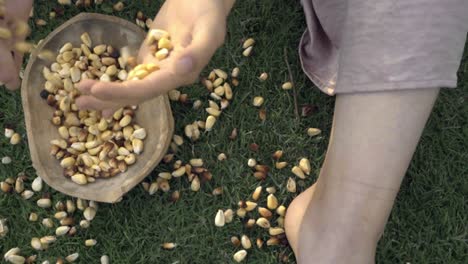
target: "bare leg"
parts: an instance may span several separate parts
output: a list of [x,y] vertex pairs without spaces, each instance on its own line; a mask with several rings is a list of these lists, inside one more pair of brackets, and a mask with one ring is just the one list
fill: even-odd
[[438,94],[439,89],[415,90],[338,95],[336,100],[334,121],[327,155],[314,190],[308,190],[295,199],[288,210],[286,221],[286,231],[299,263],[373,263],[376,245],[383,231],[401,183]]

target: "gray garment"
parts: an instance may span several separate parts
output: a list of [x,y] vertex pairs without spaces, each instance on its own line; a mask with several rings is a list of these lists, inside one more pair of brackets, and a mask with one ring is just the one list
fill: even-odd
[[468,30],[468,0],[301,0],[305,13],[308,28],[302,37],[299,49],[303,70],[318,87],[328,94],[423,88],[457,87],[457,71],[460,65]]

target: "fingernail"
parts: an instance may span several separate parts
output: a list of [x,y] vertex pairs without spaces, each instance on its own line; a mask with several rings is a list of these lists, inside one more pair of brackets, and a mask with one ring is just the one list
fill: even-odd
[[176,70],[178,74],[187,74],[194,70],[194,63],[193,58],[189,57],[190,56],[185,56],[178,60],[177,64],[176,65]]

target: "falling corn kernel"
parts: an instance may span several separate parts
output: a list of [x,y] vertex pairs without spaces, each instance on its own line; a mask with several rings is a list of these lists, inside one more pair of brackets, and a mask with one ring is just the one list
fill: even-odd
[[68,226],[61,226],[57,228],[55,232],[55,235],[58,236],[62,236],[68,233],[70,229],[70,227]]
[[21,20],[16,20],[15,23],[15,28],[14,35],[19,38],[27,36],[30,32],[29,26],[25,21]]
[[72,3],[72,1],[70,0],[58,0],[57,2],[61,5],[71,5]]
[[276,209],[278,206],[278,201],[276,197],[275,198],[274,194],[269,194],[267,198],[267,207],[272,210]]
[[29,217],[29,221],[34,222],[36,222],[38,219],[38,215],[35,213],[31,213]]
[[257,207],[257,203],[249,201],[247,201],[246,204],[245,210],[248,212],[252,211]]
[[4,134],[6,138],[10,138],[15,134],[14,130],[9,128],[5,128],[4,133]]
[[282,84],[282,89],[285,90],[289,90],[293,88],[293,86],[291,82],[286,82]]
[[310,175],[311,169],[310,161],[306,158],[302,158],[299,163],[299,166],[302,171],[307,175]]
[[222,210],[218,210],[218,211],[215,217],[215,226],[219,227],[223,227],[225,224],[225,219],[224,212]]
[[233,255],[233,259],[237,262],[239,263],[243,261],[246,257],[247,255],[247,251],[243,249],[244,250],[241,250],[237,252]]
[[15,50],[21,53],[28,53],[32,51],[33,45],[30,43],[23,41],[15,43]]
[[276,162],[275,164],[275,168],[277,169],[281,169],[285,168],[288,164],[287,162]]
[[236,67],[232,70],[231,75],[233,78],[237,78],[239,76],[240,70],[238,67]]
[[234,213],[232,209],[228,209],[225,211],[224,212],[225,223],[231,223],[233,219]]
[[21,136],[17,133],[14,133],[10,139],[10,144],[15,145],[19,144],[21,140]]
[[85,246],[90,247],[92,247],[96,245],[97,243],[98,242],[94,239],[89,239],[85,241]]
[[268,239],[266,243],[267,243],[267,246],[270,246],[279,245],[279,241],[280,242],[278,238],[274,237],[270,237],[272,238]]
[[253,46],[251,46],[247,48],[243,51],[242,55],[245,57],[249,57],[251,54]]
[[292,193],[296,193],[296,181],[292,178],[290,177],[287,182],[287,183],[286,187],[288,192]]
[[176,169],[176,170],[172,172],[172,176],[175,177],[179,177],[183,176],[186,172],[186,168],[184,167],[180,167],[182,168]]
[[291,170],[293,174],[294,174],[301,179],[305,179],[306,177],[303,171],[300,167],[296,166],[294,166]]
[[225,153],[220,153],[217,158],[219,161],[223,161],[227,159],[227,157]]
[[258,107],[262,106],[264,102],[264,98],[259,96],[258,96],[254,98],[253,101],[253,106]]
[[52,205],[51,200],[48,198],[42,198],[37,201],[37,205],[42,208],[50,208]]
[[101,255],[100,262],[102,264],[109,264],[110,262],[109,257],[107,255],[103,255],[102,257]]
[[256,224],[260,227],[265,229],[269,229],[270,227],[271,226],[269,221],[267,221],[269,220],[263,217],[261,217],[257,219]]
[[259,207],[258,210],[259,214],[263,217],[268,219],[272,217],[272,212],[266,208],[264,207]]
[[231,239],[231,243],[236,247],[240,246],[241,243],[238,237],[236,236],[232,236]]
[[252,246],[250,238],[246,235],[242,235],[241,238],[241,244],[244,249],[250,249]]
[[84,44],[89,48],[93,47],[92,46],[92,41],[89,34],[86,32],[84,32],[80,37],[80,38],[83,43]]
[[5,164],[10,164],[12,161],[11,157],[7,156],[3,157],[2,156],[1,163],[7,165]]
[[200,189],[200,180],[198,176],[195,176],[192,181],[191,184],[191,190],[195,192],[199,191]]
[[164,243],[162,244],[162,248],[167,250],[171,250],[177,247],[177,244],[175,243],[169,242]]
[[225,80],[228,78],[228,74],[224,71],[220,69],[214,69],[215,74],[219,77]]
[[282,205],[280,206],[276,209],[277,214],[281,216],[285,216],[286,211],[286,207]]
[[255,190],[252,195],[252,199],[255,201],[257,201],[259,199],[262,192],[262,186],[258,186]]
[[50,62],[54,60],[56,56],[57,55],[53,52],[49,50],[41,50],[39,54],[37,55],[39,59]]
[[11,37],[12,39],[12,34],[10,30],[8,28],[0,27],[0,39],[9,40]]
[[317,128],[308,128],[307,131],[308,136],[312,137],[317,135],[321,134],[321,130]]
[[216,122],[216,117],[212,116],[213,115],[209,115],[206,120],[205,129],[207,131],[211,131],[213,127]]
[[120,1],[118,2],[117,3],[113,5],[113,10],[119,12],[123,10],[124,8],[124,3],[123,3]]
[[88,183],[88,181],[87,177],[83,174],[76,174],[71,177],[71,179],[72,181],[80,185],[84,185]]
[[75,262],[79,257],[79,253],[75,253],[71,254],[66,257],[65,256],[65,260],[69,262],[70,263]]
[[203,166],[203,160],[201,159],[191,159],[190,162],[191,165],[195,167],[199,167]]
[[284,229],[280,227],[271,227],[269,230],[269,234],[272,236],[277,236],[284,233]]
[[252,168],[256,166],[257,165],[257,161],[255,159],[251,158],[250,158],[247,163],[248,166]]
[[43,19],[36,19],[35,22],[36,25],[39,26],[43,26],[47,25],[47,22]]
[[91,221],[95,218],[96,214],[96,209],[92,207],[88,207],[84,210],[83,215],[84,216],[86,220]]
[[249,38],[245,40],[242,47],[244,49],[246,49],[254,45],[255,44],[255,40],[253,38]]
[[267,187],[266,190],[269,194],[273,194],[276,193],[276,188],[274,187]]
[[212,194],[216,196],[219,195],[223,194],[223,187],[218,187],[214,189],[212,193]]
[[33,239],[32,237],[31,244],[30,242],[32,248],[38,251],[43,249],[42,243],[41,243],[39,238],[35,237]]

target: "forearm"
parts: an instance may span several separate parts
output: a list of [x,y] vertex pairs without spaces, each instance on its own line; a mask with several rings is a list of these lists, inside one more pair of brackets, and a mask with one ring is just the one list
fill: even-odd
[[226,16],[228,16],[235,2],[235,0],[224,0],[224,4],[225,8]]

